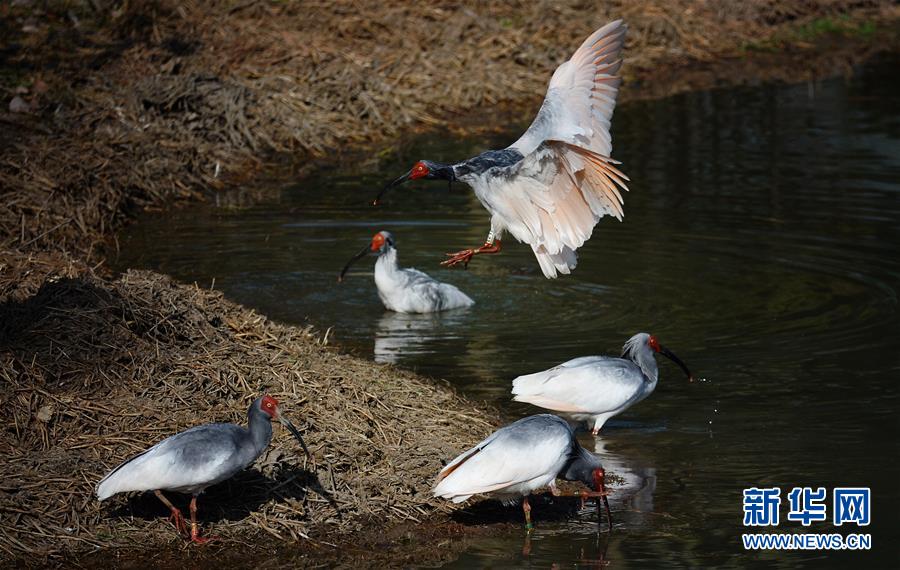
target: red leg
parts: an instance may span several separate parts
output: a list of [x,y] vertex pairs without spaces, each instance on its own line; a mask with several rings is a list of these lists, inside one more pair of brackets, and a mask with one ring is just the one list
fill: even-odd
[[185,521],[181,511],[177,508],[163,495],[161,491],[157,490],[153,493],[169,508],[171,513],[169,518],[173,523],[177,531],[181,534],[186,536],[188,533]]
[[[594,478],[595,480],[595,485],[602,497],[607,517],[608,528],[611,532],[613,526],[608,499],[608,492],[605,483],[605,470],[601,468],[596,470]],[[600,521],[600,509],[599,500],[597,501],[598,517],[598,524]]]
[[598,490],[594,491],[564,492],[553,488],[556,486],[551,486],[551,491],[554,496],[573,496],[580,497],[582,502],[582,508],[588,498],[594,498],[597,500],[598,514],[598,520],[600,517],[600,499],[602,498],[607,516],[608,528],[612,530],[612,523],[611,512],[609,507],[608,498],[609,493],[605,485],[605,471],[602,469],[597,469],[598,473],[595,477],[595,485]]
[[492,254],[500,252],[502,248],[502,241],[498,239],[491,242],[487,242],[481,247],[474,249],[468,249],[453,253],[445,254],[450,258],[440,263],[442,266],[451,267],[463,262],[465,268],[474,256],[480,254]]
[[208,537],[204,538],[199,535],[199,527],[196,519],[197,509],[196,500],[197,502],[197,497],[193,496],[190,503],[191,525],[191,541],[197,544],[204,544],[217,539],[214,537]]
[[525,515],[526,525],[526,529],[530,532],[534,528],[532,523],[531,514],[531,508],[528,496],[524,496],[522,506]]

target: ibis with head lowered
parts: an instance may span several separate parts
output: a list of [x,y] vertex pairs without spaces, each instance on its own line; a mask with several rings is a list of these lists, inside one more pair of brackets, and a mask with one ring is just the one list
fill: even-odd
[[440,471],[433,491],[434,495],[460,503],[477,494],[492,495],[507,504],[513,504],[521,498],[527,528],[532,529],[530,502],[528,498],[532,491],[548,486],[554,496],[564,495],[555,484],[557,478],[585,483],[590,490],[574,494],[583,498],[594,497],[603,498],[609,527],[612,523],[605,484],[605,472],[598,457],[584,449],[578,442],[572,429],[565,420],[551,414],[540,414],[521,419],[496,431],[484,440],[458,456]]

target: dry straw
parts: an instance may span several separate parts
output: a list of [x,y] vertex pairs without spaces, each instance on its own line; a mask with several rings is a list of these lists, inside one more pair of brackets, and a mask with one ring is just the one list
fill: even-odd
[[140,547],[178,540],[154,500],[116,498],[102,507],[93,496],[93,486],[106,470],[140,449],[181,429],[207,421],[243,421],[247,405],[259,392],[271,391],[306,434],[317,461],[307,465],[292,439],[280,433],[256,466],[201,501],[202,518],[227,540],[247,540],[251,535],[325,542],[352,534],[371,521],[422,521],[436,512],[427,490],[441,462],[489,432],[492,416],[432,381],[333,352],[314,331],[278,325],[211,292],[181,285],[149,272],[130,272],[113,282],[92,269],[112,245],[109,238],[137,211],[201,197],[257,168],[260,158],[282,151],[309,158],[385,140],[412,126],[443,124],[451,113],[508,103],[537,105],[552,70],[588,33],[614,17],[629,23],[625,70],[632,80],[677,73],[679,63],[704,61],[739,52],[745,44],[769,39],[780,29],[855,10],[897,16],[891,2],[739,0],[693,2],[686,0],[399,3],[376,1],[114,2],[69,0],[4,5],[4,59],[0,87],[10,97],[22,88],[31,113],[0,112],[0,402],[5,412],[0,448],[0,559],[37,561],[112,545]]
[[0,548],[8,558],[82,551],[94,546],[131,546],[180,541],[155,498],[118,496],[101,505],[93,495],[94,485],[109,468],[162,438],[196,424],[214,421],[246,422],[246,408],[255,396],[268,391],[281,401],[284,413],[302,430],[316,461],[308,463],[294,439],[278,430],[271,446],[250,470],[201,497],[201,517],[214,525],[214,533],[226,539],[244,539],[256,532],[287,540],[337,541],[370,522],[422,521],[433,514],[438,503],[428,494],[432,480],[446,459],[485,435],[491,428],[484,412],[440,385],[390,367],[379,367],[324,347],[313,330],[278,325],[251,311],[225,301],[219,293],[178,284],[153,273],[131,271],[112,283],[91,277],[51,280],[26,302],[4,306],[2,380],[3,431],[0,440],[4,458],[0,466]]

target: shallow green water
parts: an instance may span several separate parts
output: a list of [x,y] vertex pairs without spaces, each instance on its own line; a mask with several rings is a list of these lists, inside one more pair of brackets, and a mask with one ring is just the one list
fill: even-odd
[[[601,558],[614,567],[838,567],[848,563],[882,568],[900,564],[900,495],[899,490],[900,325],[897,294],[900,277],[900,123],[898,59],[885,59],[859,71],[855,77],[789,87],[768,86],[692,94],[620,108],[613,123],[614,154],[631,178],[624,223],[604,218],[582,250],[575,274],[554,281],[544,280],[528,247],[508,241],[502,255],[476,259],[467,271],[438,268],[443,252],[480,244],[488,230],[488,215],[469,191],[436,183],[413,184],[389,195],[380,209],[368,205],[376,190],[419,158],[453,161],[510,143],[519,133],[463,140],[434,137],[414,141],[397,161],[379,170],[344,165],[298,183],[273,184],[264,202],[246,208],[202,206],[161,216],[149,214],[120,237],[119,267],[146,267],[223,290],[231,298],[282,321],[333,327],[330,338],[362,355],[448,379],[468,395],[498,404],[512,419],[537,410],[509,402],[510,379],[578,356],[614,352],[636,331],[653,332],[703,380],[689,385],[673,364],[661,361],[661,384],[649,399],[609,422],[598,445],[610,471],[626,479],[613,498],[614,533],[598,537],[591,506],[571,520],[542,520],[539,504],[534,511],[538,526],[523,555],[525,533],[469,541],[453,567],[595,566]],[[865,529],[814,522],[813,532],[870,532],[872,552],[801,552],[747,553],[741,548],[743,488],[779,485],[783,489],[780,532],[804,532],[799,523],[785,521],[788,489],[800,486],[872,486],[872,524]],[[395,232],[402,263],[459,286],[477,301],[473,310],[423,317],[392,314],[381,308],[371,279],[372,262],[361,263],[342,286],[335,281],[342,264],[380,228]]]

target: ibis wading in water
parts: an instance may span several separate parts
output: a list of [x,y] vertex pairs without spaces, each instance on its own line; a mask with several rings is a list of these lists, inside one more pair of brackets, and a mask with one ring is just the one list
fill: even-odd
[[373,236],[370,244],[365,247],[346,264],[340,274],[339,281],[343,280],[344,276],[354,262],[372,253],[379,255],[375,265],[375,282],[379,297],[388,310],[404,313],[427,313],[468,307],[474,304],[473,300],[454,286],[439,282],[419,270],[398,267],[396,243],[392,234],[386,231],[381,231]]
[[639,332],[625,343],[621,357],[593,356],[575,358],[548,370],[518,377],[513,382],[512,393],[515,401],[531,403],[536,406],[561,413],[573,419],[593,421],[592,433],[596,435],[607,420],[650,395],[656,387],[658,380],[658,370],[655,353],[663,354],[678,365],[692,382],[692,375],[684,363],[670,351],[660,344],[655,336]]
[[228,479],[254,462],[269,444],[272,436],[271,420],[277,419],[295,436],[309,457],[309,452],[298,430],[280,414],[278,403],[273,397],[267,395],[254,400],[248,411],[248,428],[228,423],[215,423],[198,426],[179,433],[164,440],[115,468],[99,482],[96,492],[99,500],[104,500],[116,493],[134,491],[154,491],[156,495],[171,511],[171,518],[179,532],[187,534],[183,514],[161,493],[165,490],[191,494],[190,510],[191,520],[190,538],[194,543],[204,544],[208,539],[200,537],[196,518],[197,496],[210,486]]
[[621,189],[626,190],[627,177],[614,166],[619,163],[611,158],[610,123],[620,82],[621,50],[627,26],[615,20],[595,32],[583,42],[571,59],[558,67],[552,77],[543,103],[533,123],[516,142],[503,150],[490,150],[470,159],[451,165],[424,160],[417,162],[410,171],[387,185],[375,200],[376,205],[385,191],[408,180],[429,179],[459,180],[471,186],[480,202],[491,214],[491,229],[483,246],[447,255],[444,265],[468,264],[474,255],[500,252],[503,232],[508,231],[518,240],[531,246],[545,276],[554,279],[559,273],[569,274],[576,265],[576,250],[587,241],[600,218],[609,215],[621,220],[623,215]]
[[550,414],[540,414],[521,419],[498,430],[477,445],[461,454],[440,471],[433,494],[459,504],[476,494],[488,494],[498,498],[507,504],[514,504],[521,496],[527,529],[532,527],[528,495],[535,490],[548,485],[554,496],[564,495],[554,484],[557,478],[585,483],[591,490],[575,494],[583,499],[594,497],[603,498],[609,529],[612,525],[605,485],[605,472],[598,457],[584,449],[577,441],[573,430],[565,420]]

